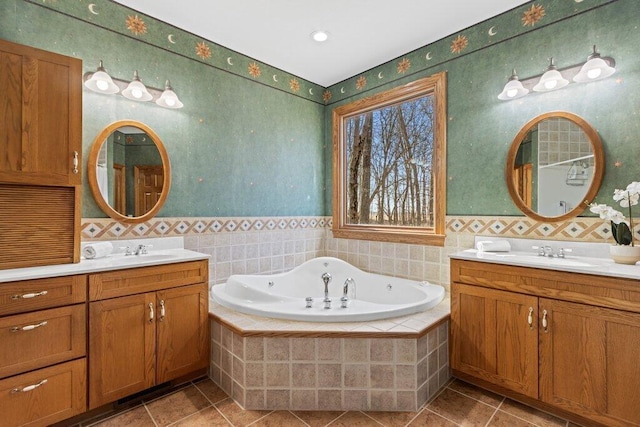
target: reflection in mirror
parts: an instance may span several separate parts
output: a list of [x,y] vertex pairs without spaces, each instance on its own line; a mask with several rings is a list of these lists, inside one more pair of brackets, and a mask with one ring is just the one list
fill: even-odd
[[549,113],[535,119],[526,125],[514,140],[507,163],[507,184],[516,204],[529,216],[543,220],[558,220],[578,215],[595,195],[602,179],[604,160],[600,140],[595,130],[580,118],[569,113]]
[[126,216],[141,216],[150,211],[158,201],[162,193],[163,181],[162,159],[156,145],[143,130],[132,126],[124,126],[115,130],[103,143],[99,153],[96,171],[98,178],[98,185],[103,198],[119,213]]
[[120,121],[107,126],[95,140],[89,158],[88,172],[91,189],[99,206],[111,217],[126,222],[139,222],[148,219],[161,208],[170,186],[170,168],[165,149],[157,135],[144,124],[130,121]]

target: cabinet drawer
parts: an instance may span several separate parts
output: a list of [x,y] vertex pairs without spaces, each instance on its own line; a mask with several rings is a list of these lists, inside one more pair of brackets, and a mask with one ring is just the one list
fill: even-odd
[[86,301],[87,287],[86,289],[87,275],[77,275],[75,276],[69,276],[13,282],[4,283],[0,283],[0,315],[12,314],[78,303]]
[[206,282],[208,275],[208,260],[197,261],[121,270],[97,274],[89,275],[89,295],[91,301],[148,292],[199,283]]
[[86,303],[72,306],[45,310],[0,318],[0,374],[0,378],[6,377],[30,370],[80,357],[86,355]]
[[86,359],[83,358],[5,379],[0,381],[0,414],[2,414],[2,423],[3,427],[26,426],[45,426],[71,417],[84,412],[86,408]]

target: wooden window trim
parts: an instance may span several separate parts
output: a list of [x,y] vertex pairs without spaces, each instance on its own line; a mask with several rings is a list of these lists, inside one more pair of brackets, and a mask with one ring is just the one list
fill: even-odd
[[[339,238],[444,246],[445,236],[446,188],[446,72],[441,72],[436,74],[372,96],[335,108],[332,113],[333,127],[333,236]],[[345,119],[351,116],[422,96],[428,94],[434,94],[436,116],[434,158],[434,193],[435,222],[434,227],[410,227],[377,225],[347,224],[345,203],[346,199],[346,149],[343,136]]]

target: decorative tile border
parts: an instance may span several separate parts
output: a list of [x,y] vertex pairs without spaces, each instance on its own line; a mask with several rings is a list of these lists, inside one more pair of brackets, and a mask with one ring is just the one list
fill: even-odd
[[[487,216],[447,216],[446,224],[447,232],[478,234],[511,237],[521,237],[560,240],[568,240],[594,242],[613,242],[609,223],[596,217],[578,217],[564,222],[556,223],[539,222],[526,217],[515,217],[507,216],[503,217]],[[636,237],[640,238],[640,230],[636,230]]]
[[[82,218],[82,240],[109,240],[156,237],[180,236],[257,231],[297,230],[310,229],[332,229],[332,217],[322,216],[312,217],[194,217],[158,217],[140,224],[126,224],[107,218]],[[523,216],[446,216],[446,229],[448,233],[479,234],[512,237],[522,237],[546,239],[600,242],[609,242],[613,240],[609,224],[597,217],[579,217],[560,223],[539,222]],[[636,230],[636,237],[640,239],[640,230]]]
[[83,218],[81,227],[82,235],[82,240],[108,240],[156,237],[183,236],[216,233],[225,233],[259,231],[294,230],[307,229],[322,229],[326,227],[331,227],[332,221],[331,217],[199,217],[192,218],[188,217],[169,218],[165,217],[157,217],[151,220],[138,224],[128,224],[119,222],[109,218]]

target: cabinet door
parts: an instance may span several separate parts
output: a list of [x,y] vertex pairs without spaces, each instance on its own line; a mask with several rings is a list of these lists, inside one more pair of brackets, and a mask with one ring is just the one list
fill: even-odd
[[157,351],[157,382],[162,383],[205,367],[209,365],[209,344],[208,293],[206,284],[195,285],[165,290],[157,292],[158,309],[157,328],[158,332]]
[[60,186],[81,184],[80,166],[81,162],[82,78],[81,60],[1,40],[0,41],[0,119],[3,124],[0,129],[0,182]]
[[534,398],[538,398],[538,326],[536,321],[538,302],[537,298],[521,294],[453,283],[451,305],[451,332],[452,346],[451,365],[452,369],[478,378]]
[[153,386],[155,378],[155,341],[157,308],[155,304],[155,293],[147,293],[117,298],[90,303],[89,374],[89,404],[92,409]]
[[627,312],[553,300],[540,299],[541,317],[546,312],[546,329],[541,325],[540,332],[540,391],[542,400],[557,406],[583,415],[606,425],[640,425],[640,371],[638,367],[638,344],[640,340],[640,315]]

